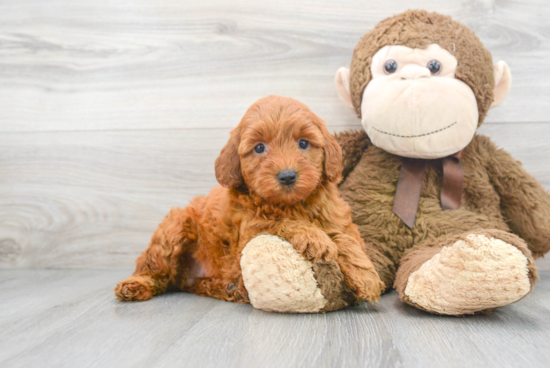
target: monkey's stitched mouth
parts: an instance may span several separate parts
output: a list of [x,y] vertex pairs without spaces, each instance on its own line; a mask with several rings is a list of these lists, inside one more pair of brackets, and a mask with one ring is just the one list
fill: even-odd
[[388,135],[403,138],[413,138],[426,136],[434,134],[440,132],[449,128],[457,124],[457,121],[453,123],[440,129],[430,132],[417,135],[407,135],[409,136],[404,135],[400,135],[387,132],[380,130],[374,127],[372,128],[378,132]]

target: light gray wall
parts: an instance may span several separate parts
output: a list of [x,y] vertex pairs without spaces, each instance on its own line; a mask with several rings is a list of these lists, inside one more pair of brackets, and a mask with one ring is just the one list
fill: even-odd
[[131,267],[137,255],[146,247],[152,233],[171,206],[183,206],[194,196],[207,193],[215,184],[213,164],[232,127],[236,126],[250,103],[269,94],[289,95],[306,103],[329,124],[331,131],[362,127],[357,117],[339,101],[333,82],[334,71],[349,64],[353,48],[360,37],[382,19],[410,8],[422,8],[448,14],[472,28],[492,52],[495,60],[507,60],[513,75],[513,88],[507,101],[489,114],[481,130],[523,162],[528,171],[550,188],[550,91],[550,1],[431,1],[421,0],[365,1],[247,1],[40,1],[20,0],[0,2],[0,267],[69,268]]

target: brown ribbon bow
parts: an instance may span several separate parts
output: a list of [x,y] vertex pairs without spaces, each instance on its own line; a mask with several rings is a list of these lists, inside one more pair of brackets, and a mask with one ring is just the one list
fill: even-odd
[[[399,178],[394,202],[393,211],[409,228],[413,227],[415,222],[427,160],[423,159],[402,158],[402,165]],[[460,207],[464,182],[464,177],[463,168],[460,160],[462,159],[462,150],[454,155],[442,158],[443,174],[443,182],[440,193],[441,205],[443,210],[455,210]]]

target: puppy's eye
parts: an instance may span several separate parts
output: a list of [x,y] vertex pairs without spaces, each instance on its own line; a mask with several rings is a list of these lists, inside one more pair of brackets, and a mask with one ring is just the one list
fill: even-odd
[[431,60],[429,63],[428,61],[427,68],[430,70],[431,74],[435,75],[439,73],[441,69],[441,65],[439,61],[437,60]]
[[305,140],[301,139],[303,140],[299,140],[298,144],[300,148],[305,150],[306,149],[309,147],[309,142]]
[[262,143],[258,144],[258,145],[254,147],[254,151],[258,154],[260,154],[264,152],[265,152],[265,147],[263,143]]
[[384,69],[386,73],[387,74],[391,74],[395,72],[398,68],[398,65],[396,61],[391,59],[385,62]]

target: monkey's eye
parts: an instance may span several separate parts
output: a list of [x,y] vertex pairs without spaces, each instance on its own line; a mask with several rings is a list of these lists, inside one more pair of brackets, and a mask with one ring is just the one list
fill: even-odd
[[258,154],[260,154],[264,152],[265,152],[265,147],[263,143],[262,143],[258,144],[258,145],[254,147],[254,151]]
[[439,61],[437,60],[432,60],[428,62],[427,67],[430,71],[432,75],[435,75],[439,73],[441,69],[441,66]]
[[395,72],[397,70],[398,66],[397,62],[394,60],[391,59],[385,62],[384,69],[386,73],[387,74],[391,74]]
[[299,148],[306,150],[309,146],[309,142],[303,139],[302,139],[298,141]]

